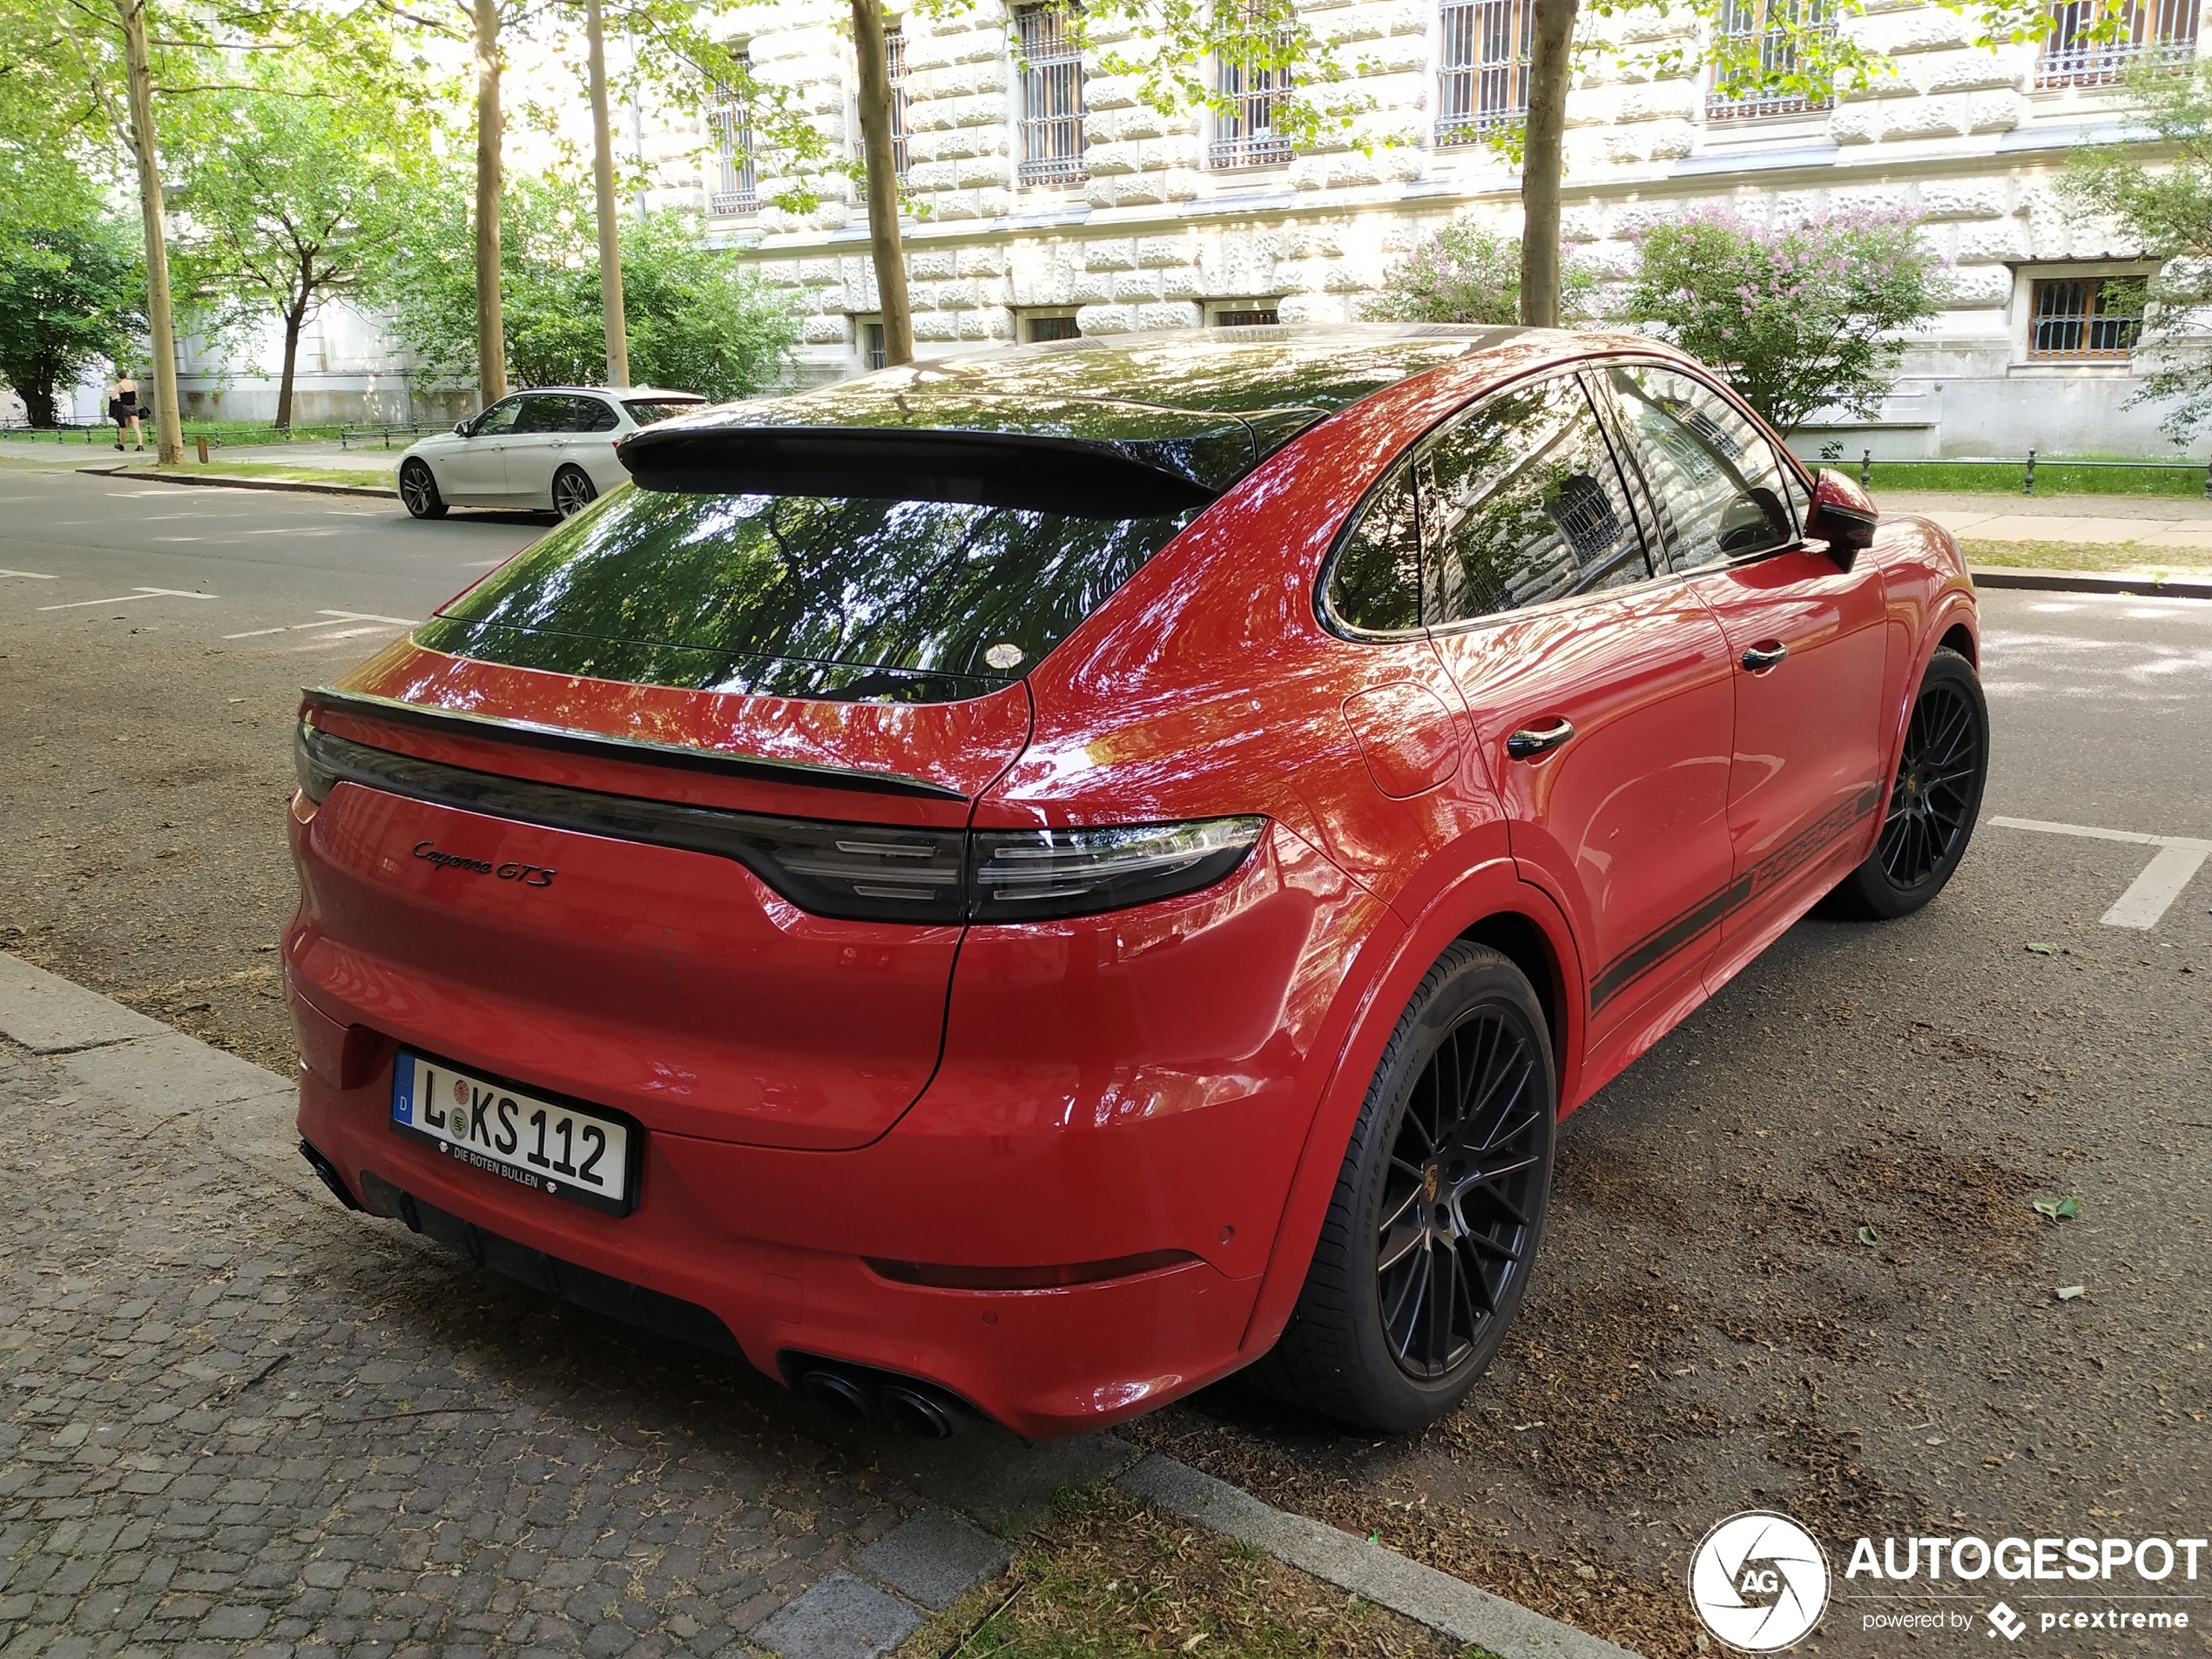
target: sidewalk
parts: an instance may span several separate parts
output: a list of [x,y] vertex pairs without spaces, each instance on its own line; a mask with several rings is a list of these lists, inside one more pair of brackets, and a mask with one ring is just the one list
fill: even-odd
[[2084,570],[2167,569],[2212,566],[2212,501],[2196,498],[2078,495],[2030,497],[1995,493],[1883,491],[1876,498],[1885,514],[1920,514],[1959,536],[1973,563],[2052,565],[2052,550],[2066,546],[2091,551]]
[[[738,1659],[764,1651],[793,1659],[936,1658],[949,1622],[974,1634],[1022,1588],[1033,1605],[1062,1593],[1047,1521],[1070,1491],[1119,1506],[1169,1574],[1177,1516],[1273,1558],[1287,1605],[1341,1602],[1318,1578],[1372,1606],[1346,1614],[1393,1655],[1440,1654],[1470,1642],[1503,1659],[1634,1659],[1622,1649],[1103,1433],[1031,1447],[986,1424],[952,1441],[924,1442],[819,1417],[748,1367],[610,1325],[336,1205],[298,1155],[290,1082],[3,952],[0,956],[0,1200],[37,1248],[0,1265],[0,1647],[11,1659],[138,1643],[287,1656],[368,1642],[462,1653],[514,1649]],[[1220,1610],[1194,1605],[1172,1613],[1197,1648]]]

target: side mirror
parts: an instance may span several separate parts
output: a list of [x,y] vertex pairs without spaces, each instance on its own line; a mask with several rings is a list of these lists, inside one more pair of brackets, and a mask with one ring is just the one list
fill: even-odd
[[469,436],[473,422],[468,418],[456,422],[453,429],[455,435],[465,437]]
[[1851,569],[1858,554],[1872,543],[1880,516],[1869,495],[1845,474],[1832,469],[1824,469],[1817,475],[1812,506],[1805,528],[1806,539],[1826,543],[1830,558],[1845,571]]

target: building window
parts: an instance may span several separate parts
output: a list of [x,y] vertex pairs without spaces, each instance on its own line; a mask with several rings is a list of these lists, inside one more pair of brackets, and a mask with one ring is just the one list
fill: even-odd
[[1279,320],[1277,307],[1267,305],[1245,308],[1217,310],[1213,314],[1212,326],[1218,327],[1257,327],[1276,326]]
[[879,320],[860,320],[857,324],[856,334],[866,370],[872,371],[888,366],[884,325]]
[[2147,279],[2141,276],[2036,280],[2033,282],[2028,356],[2032,361],[2126,361],[2141,331],[2144,317]]
[[1291,153],[1289,139],[1273,130],[1276,110],[1289,83],[1285,71],[1232,58],[1217,59],[1217,92],[1230,105],[1230,111],[1217,118],[1216,137],[1209,148],[1209,163],[1215,170],[1287,164]]
[[2034,84],[2039,88],[2114,84],[2121,81],[2128,70],[2143,63],[2168,68],[2186,64],[2192,58],[2198,30],[2200,0],[2136,0],[2123,9],[2119,35],[2105,41],[2089,38],[2091,30],[2110,0],[2060,0],[2051,10],[2051,28],[2040,52]]
[[1440,9],[1441,35],[1435,141],[1441,146],[1478,142],[1495,129],[1519,122],[1527,115],[1534,6],[1529,0],[1448,0]]
[[1831,0],[1723,0],[1715,42],[1716,57],[1726,63],[1731,60],[1745,71],[1746,90],[1734,94],[1723,92],[1719,70],[1706,101],[1706,118],[1716,122],[1809,113],[1832,108],[1832,94],[1809,99],[1804,93],[1764,91],[1778,78],[1794,73],[1799,67],[1799,39],[1804,33],[1832,37],[1836,29],[1836,12]]
[[1025,319],[1026,337],[1028,342],[1035,343],[1081,338],[1081,333],[1075,314],[1031,316]]
[[1062,184],[1084,179],[1084,80],[1082,62],[1072,10],[1036,4],[1022,8],[1015,15],[1021,66],[1022,156],[1017,174],[1022,184]]
[[[908,144],[909,133],[905,41],[901,29],[887,26],[884,37],[890,102],[894,167],[895,177],[903,184],[909,170]],[[867,195],[864,147],[860,158],[862,165],[855,179],[856,199],[866,201]],[[856,121],[856,125],[865,126],[863,121]]]
[[[708,107],[708,125],[716,158],[715,173],[708,191],[708,211],[711,215],[751,215],[759,211],[750,113],[734,88],[725,83],[716,84]],[[738,54],[738,62],[750,71],[749,54]]]

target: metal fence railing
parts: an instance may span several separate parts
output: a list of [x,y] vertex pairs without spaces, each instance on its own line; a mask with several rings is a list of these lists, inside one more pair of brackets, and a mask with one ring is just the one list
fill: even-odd
[[[1885,459],[1877,462],[1870,449],[1864,450],[1858,471],[1861,487],[1868,486],[1875,466],[1888,469],[1916,468],[1955,469],[1966,468],[2008,469],[2018,476],[2022,496],[2034,496],[2038,458],[2036,450],[2029,449],[2024,457],[1985,457]],[[2118,469],[2141,472],[2178,472],[2202,475],[2204,497],[2212,501],[2212,462],[2055,459],[2046,457],[2041,463],[2046,470]]]
[[395,437],[403,438],[408,442],[422,435],[448,429],[443,425],[416,423],[377,423],[340,428],[338,435],[341,449],[369,446],[372,440],[388,451]]

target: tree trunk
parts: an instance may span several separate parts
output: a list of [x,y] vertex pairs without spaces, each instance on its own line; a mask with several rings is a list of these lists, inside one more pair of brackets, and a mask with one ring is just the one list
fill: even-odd
[[131,145],[137,160],[144,231],[148,305],[154,369],[158,462],[165,465],[181,463],[182,451],[171,292],[165,248],[165,214],[152,102],[152,79],[145,16],[145,0],[117,0],[125,37]]
[[475,0],[474,10],[477,98],[475,226],[476,302],[480,392],[486,408],[507,394],[507,383],[501,299],[501,224],[502,116],[501,84],[499,0]]
[[601,0],[587,0],[586,14],[590,96],[594,137],[594,169],[602,296],[609,386],[621,388],[631,384],[616,205]]
[[868,217],[887,366],[904,364],[913,360],[912,327],[899,223],[899,184],[896,173],[887,64],[880,0],[851,0],[859,75],[859,103],[866,163]]
[[25,406],[27,423],[33,428],[51,428],[57,424],[55,388],[51,378],[41,381],[22,384],[18,388]]
[[1579,0],[1532,0],[1534,10],[1528,108],[1524,132],[1521,193],[1525,217],[1521,243],[1520,315],[1523,325],[1554,328],[1560,325],[1561,292],[1560,194],[1563,166],[1564,120],[1572,67],[1572,42]]
[[282,365],[275,421],[276,427],[288,435],[292,421],[297,352],[305,317],[305,305],[296,305],[286,313]]

